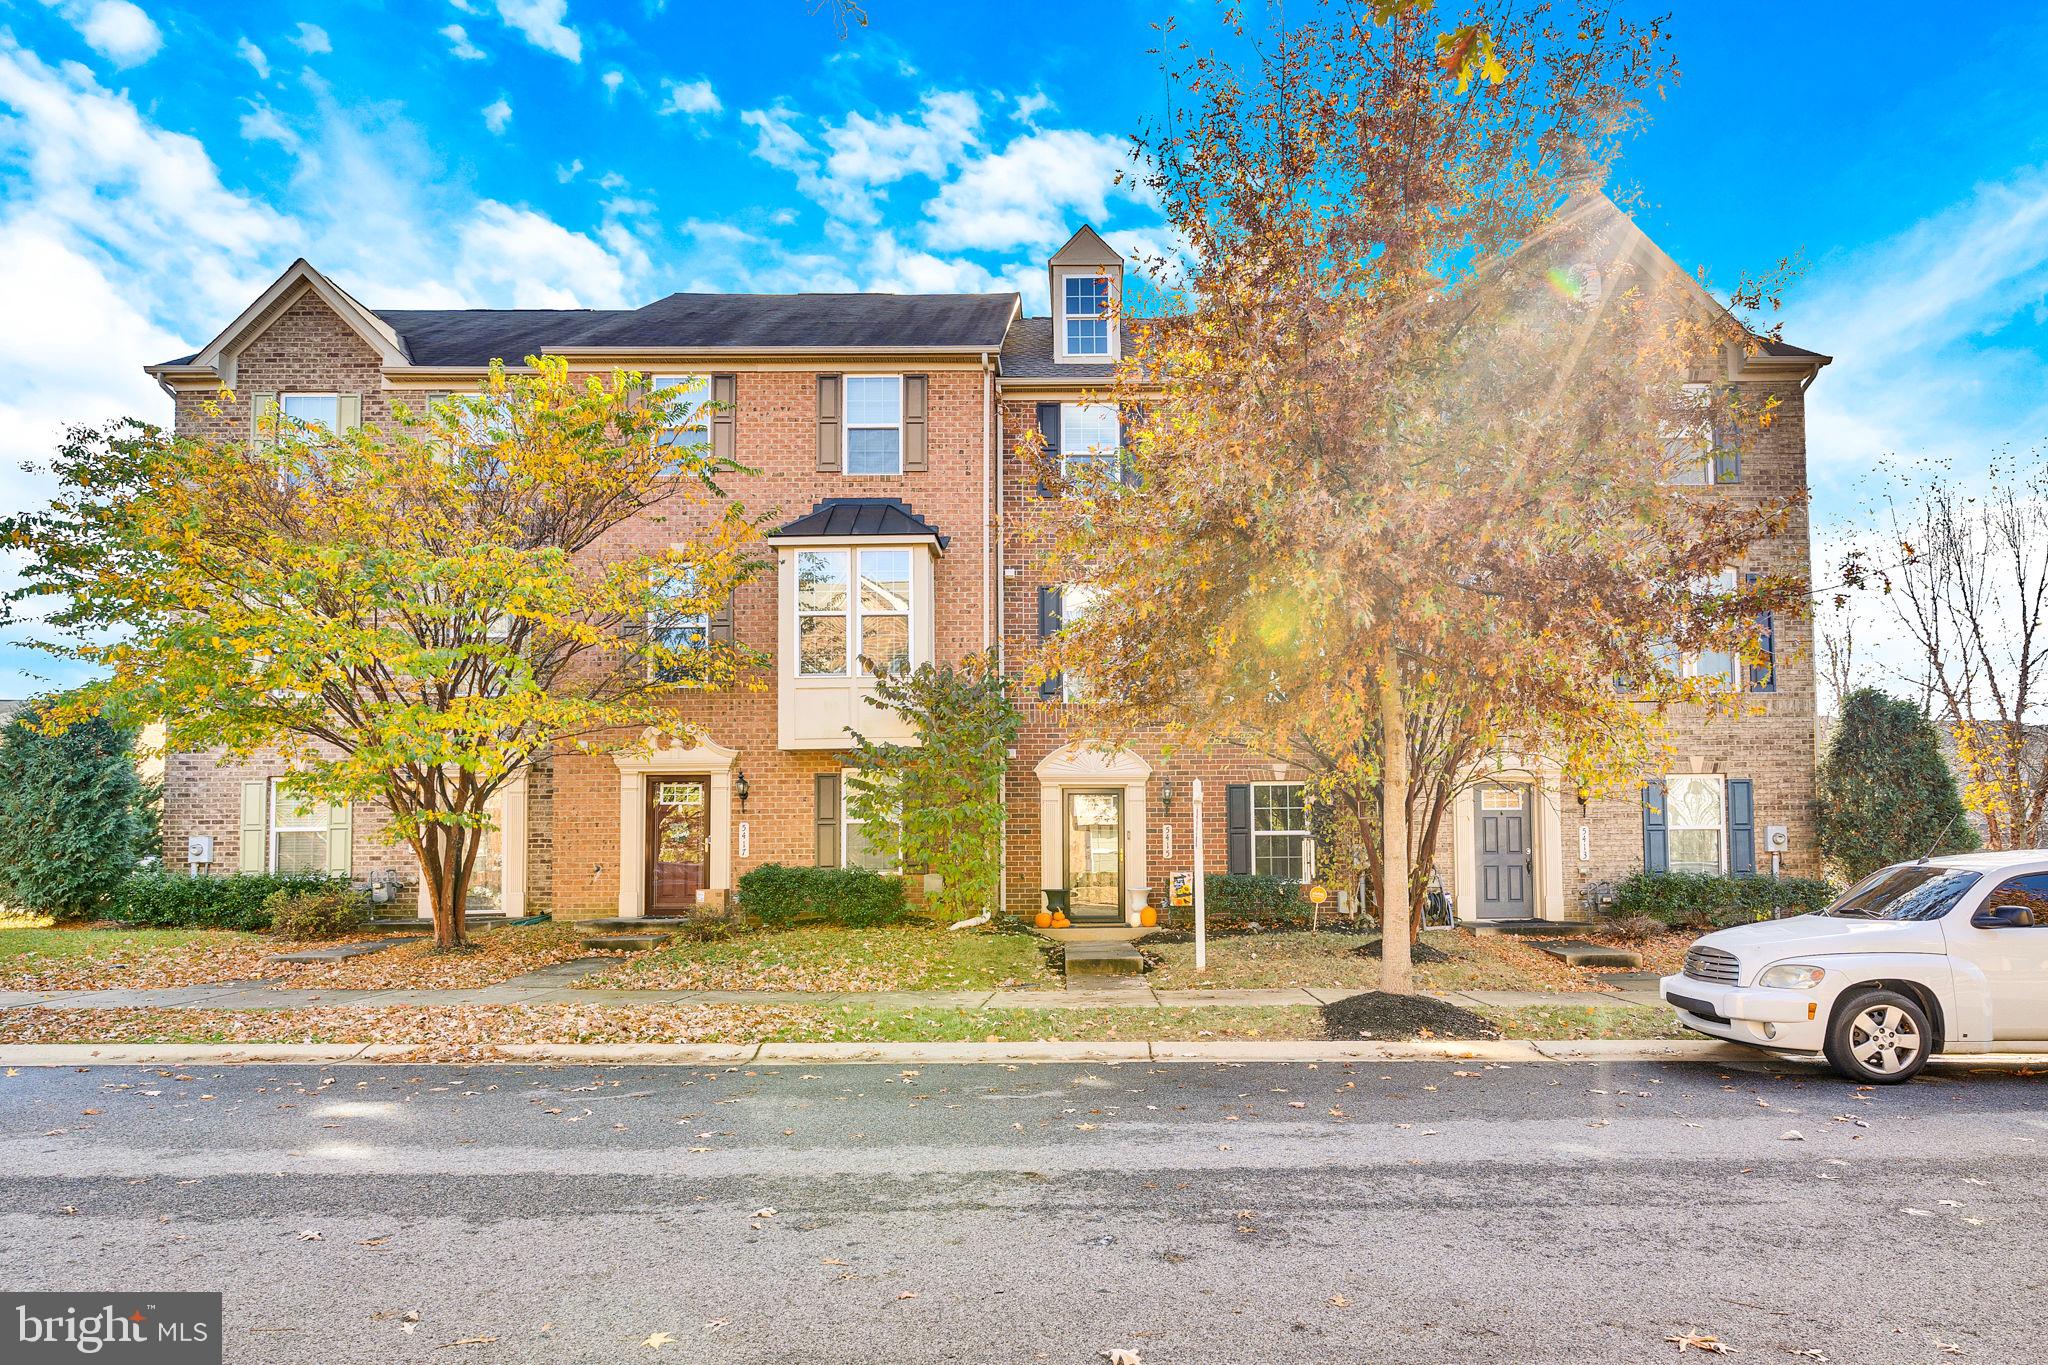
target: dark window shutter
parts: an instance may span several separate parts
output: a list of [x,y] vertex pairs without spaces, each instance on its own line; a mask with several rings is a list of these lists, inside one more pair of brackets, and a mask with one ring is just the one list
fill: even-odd
[[1644,847],[1644,870],[1649,873],[1663,873],[1668,871],[1668,836],[1665,807],[1665,788],[1661,780],[1644,783],[1642,790],[1642,816]]
[[[1063,624],[1063,611],[1061,590],[1055,587],[1040,585],[1039,590],[1039,635],[1042,640],[1058,633]],[[1063,681],[1060,675],[1054,674],[1040,683],[1039,691],[1040,697],[1057,700],[1062,695]]]
[[903,380],[903,468],[905,472],[926,472],[928,468],[927,409],[927,375],[906,375]]
[[[1060,404],[1055,402],[1042,402],[1037,405],[1037,418],[1038,428],[1044,443],[1044,458],[1058,464],[1061,435]],[[1055,497],[1055,491],[1051,484],[1041,478],[1038,485],[1038,495],[1042,498]]]
[[715,460],[732,461],[736,460],[736,374],[715,375],[711,376],[710,396],[714,409],[710,418],[710,428],[712,455]]
[[1252,870],[1252,831],[1251,788],[1248,783],[1228,784],[1226,791],[1227,869],[1230,875],[1249,875]]
[[815,467],[818,472],[839,472],[842,467],[841,440],[841,377],[836,374],[822,374],[817,377],[817,434]]
[[815,802],[815,838],[814,863],[823,867],[837,867],[840,862],[840,778],[838,774],[817,774],[814,780]]
[[1142,477],[1136,465],[1132,437],[1134,430],[1142,429],[1147,421],[1147,409],[1142,406],[1135,406],[1124,409],[1120,415],[1120,428],[1121,452],[1120,475],[1123,486],[1135,488],[1141,485]]
[[[1757,616],[1758,643],[1762,658],[1749,666],[1749,691],[1769,694],[1776,691],[1774,612],[1764,611]],[[1760,575],[1750,574],[1746,576],[1746,583],[1753,585]]]
[[1729,868],[1733,876],[1746,877],[1755,875],[1756,869],[1752,781],[1745,779],[1730,779],[1727,783]]
[[728,596],[712,610],[709,616],[708,629],[709,636],[712,641],[722,643],[731,643],[734,639],[734,597]]

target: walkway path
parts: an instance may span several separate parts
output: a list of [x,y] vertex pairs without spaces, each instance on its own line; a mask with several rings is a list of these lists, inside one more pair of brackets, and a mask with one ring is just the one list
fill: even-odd
[[[491,986],[467,989],[279,989],[256,980],[174,988],[83,991],[0,991],[0,1008],[40,1005],[68,1009],[153,1008],[239,1010],[352,1007],[581,1004],[614,1006],[687,1004],[856,1005],[890,1009],[929,1008],[988,1009],[1139,1008],[1318,1006],[1356,993],[1358,988],[1156,990],[1136,979],[1125,985],[1086,990],[1053,989],[850,992],[577,989],[572,984],[576,978],[614,964],[608,959],[557,964]],[[1587,1006],[1660,1003],[1653,987],[1611,991],[1565,992],[1480,991],[1434,992],[1439,998],[1468,1007]]]

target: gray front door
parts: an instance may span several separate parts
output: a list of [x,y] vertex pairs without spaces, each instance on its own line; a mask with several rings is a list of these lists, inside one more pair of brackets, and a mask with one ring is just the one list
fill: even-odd
[[1476,802],[1478,829],[1478,917],[1484,919],[1526,918],[1532,915],[1533,850],[1531,841],[1530,788],[1489,784],[1478,787]]

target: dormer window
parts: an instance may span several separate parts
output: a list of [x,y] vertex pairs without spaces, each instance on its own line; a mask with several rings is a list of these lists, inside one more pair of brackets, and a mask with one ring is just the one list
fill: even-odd
[[1064,309],[1065,351],[1072,356],[1109,356],[1109,351],[1110,282],[1106,276],[1090,276],[1068,275],[1064,281]]
[[1123,258],[1091,228],[1085,225],[1048,261],[1054,359],[1056,363],[1101,365],[1120,361],[1120,336],[1114,320],[1120,310],[1124,271]]

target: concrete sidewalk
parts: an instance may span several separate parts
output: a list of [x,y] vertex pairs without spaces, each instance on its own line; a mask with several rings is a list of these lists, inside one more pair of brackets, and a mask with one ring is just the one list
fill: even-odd
[[[614,1006],[704,1004],[867,1006],[882,1009],[942,1008],[980,1010],[1106,1008],[1169,1009],[1200,1007],[1317,1007],[1359,992],[1351,989],[1155,990],[1141,983],[1089,990],[999,990],[848,992],[577,989],[563,984],[561,975],[536,973],[491,986],[464,990],[299,990],[274,988],[257,981],[162,989],[119,989],[95,991],[0,991],[0,1009],[33,1006],[72,1009],[129,1009],[286,1010],[305,1008],[351,1008],[577,1004]],[[1478,991],[1433,993],[1437,998],[1469,1008],[1585,1007],[1661,1004],[1654,991],[1630,990],[1607,992],[1558,992]]]

